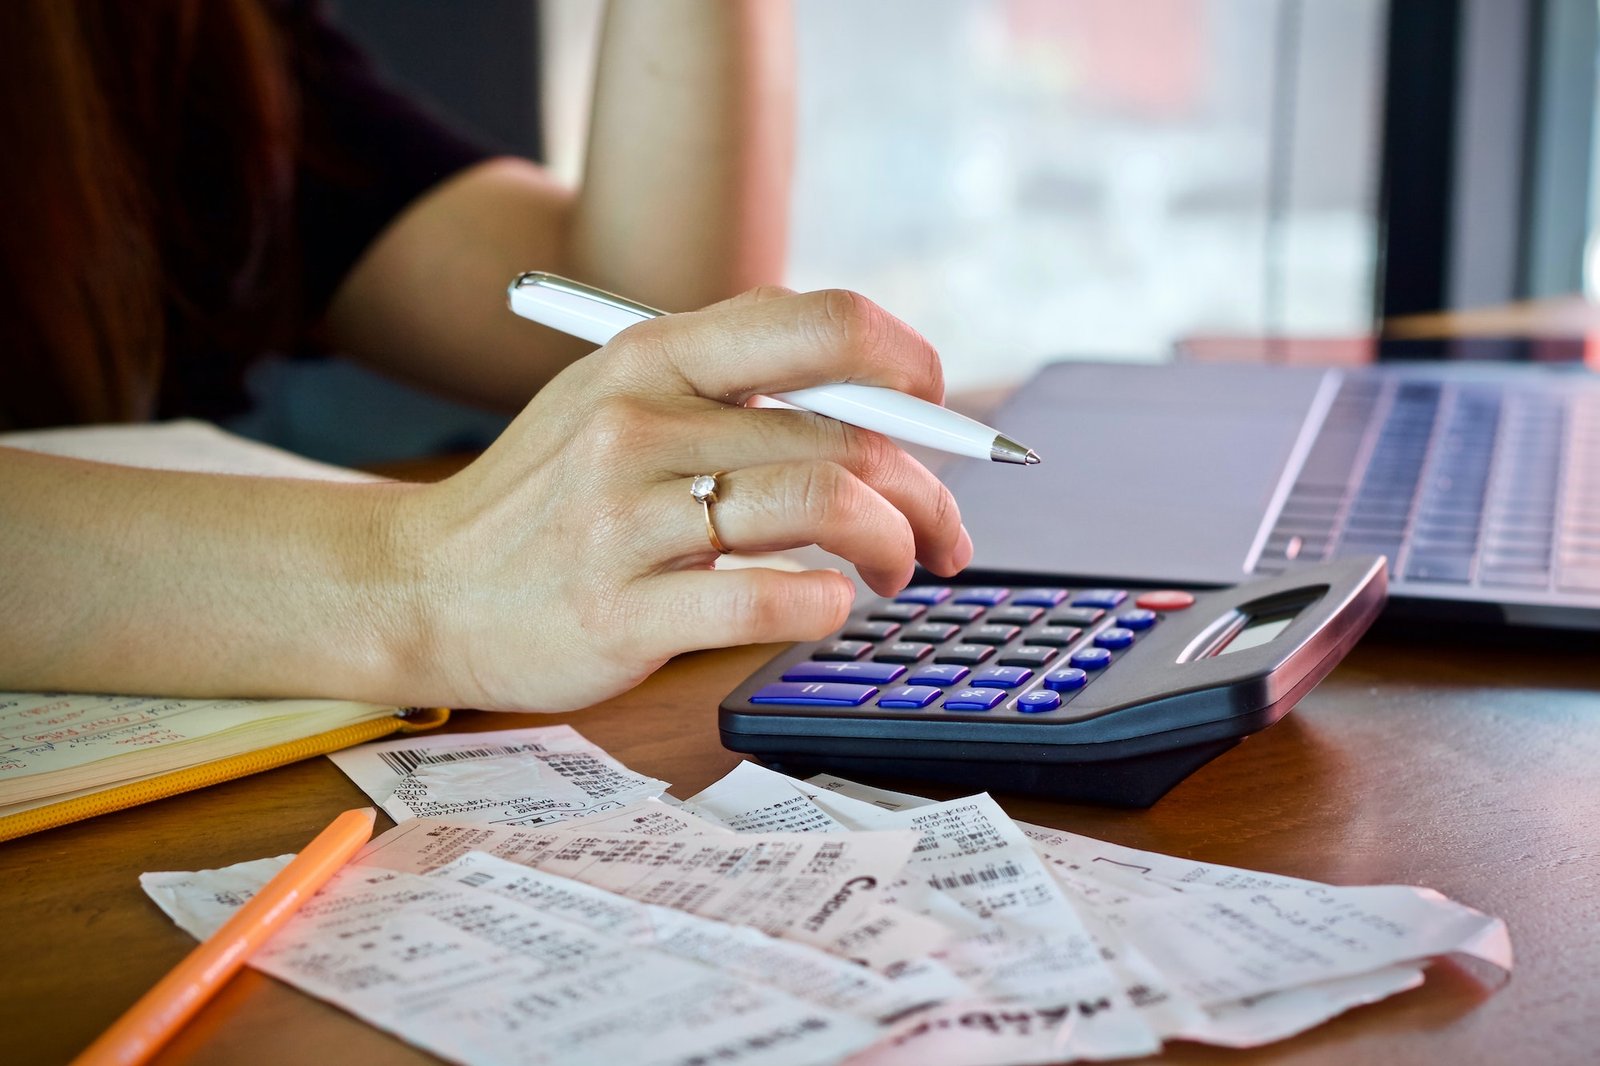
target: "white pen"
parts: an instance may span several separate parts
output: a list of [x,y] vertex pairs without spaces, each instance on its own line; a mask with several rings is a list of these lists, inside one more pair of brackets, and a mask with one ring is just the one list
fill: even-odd
[[[905,441],[964,456],[1020,465],[1040,464],[1038,454],[979,422],[927,401],[888,388],[847,383],[835,383],[774,394],[774,400]],[[602,346],[627,327],[666,312],[545,272],[527,272],[514,279],[508,290],[508,305],[517,315]]]

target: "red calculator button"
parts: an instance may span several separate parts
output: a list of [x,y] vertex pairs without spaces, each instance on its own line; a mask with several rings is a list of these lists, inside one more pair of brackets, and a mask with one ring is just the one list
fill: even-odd
[[1141,594],[1135,601],[1138,607],[1155,611],[1175,611],[1185,609],[1193,605],[1195,598],[1192,594],[1179,590],[1161,590]]

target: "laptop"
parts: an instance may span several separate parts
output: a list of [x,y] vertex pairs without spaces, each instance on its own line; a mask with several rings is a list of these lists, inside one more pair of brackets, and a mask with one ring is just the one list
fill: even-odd
[[1390,561],[1390,616],[1440,618],[1472,624],[1600,629],[1600,378],[1579,367],[1476,363],[1396,363],[1344,368],[1182,362],[1158,365],[1063,362],[1049,365],[1013,394],[988,422],[1042,454],[1043,464],[1025,468],[964,461],[943,470],[977,548],[973,567],[1015,580],[1045,574],[1080,580],[1222,586],[1339,557],[1382,554]]

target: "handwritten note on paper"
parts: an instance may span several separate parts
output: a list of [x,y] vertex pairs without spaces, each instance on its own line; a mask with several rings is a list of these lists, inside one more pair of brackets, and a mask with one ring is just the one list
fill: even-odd
[[328,757],[397,822],[419,817],[442,818],[450,821],[530,826],[548,824],[625,806],[636,800],[662,795],[669,784],[635,773],[566,725],[514,730],[410,737],[334,752]]
[[676,1066],[691,1062],[792,1066],[835,1061],[873,1041],[877,1029],[870,1021],[687,958],[615,937],[502,896],[457,883],[368,867],[345,869],[251,960],[251,964],[444,1057],[465,1063],[548,1064],[601,1061]]

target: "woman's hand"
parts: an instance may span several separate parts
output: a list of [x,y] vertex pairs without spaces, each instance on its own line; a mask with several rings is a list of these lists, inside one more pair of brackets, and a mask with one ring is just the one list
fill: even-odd
[[727,549],[760,552],[814,544],[851,561],[874,591],[892,593],[907,584],[917,560],[937,574],[955,574],[973,552],[950,494],[924,467],[880,435],[802,411],[743,408],[749,397],[841,380],[890,387],[937,403],[944,397],[937,355],[919,335],[862,297],[839,290],[797,294],[766,288],[706,309],[641,323],[554,378],[479,461],[445,482],[392,496],[391,543],[415,590],[404,641],[421,650],[409,700],[508,710],[565,710],[596,702],[638,682],[674,654],[699,648],[823,637],[845,621],[853,596],[853,583],[835,571],[712,570],[716,553],[689,485],[697,474],[719,473],[714,526]]

